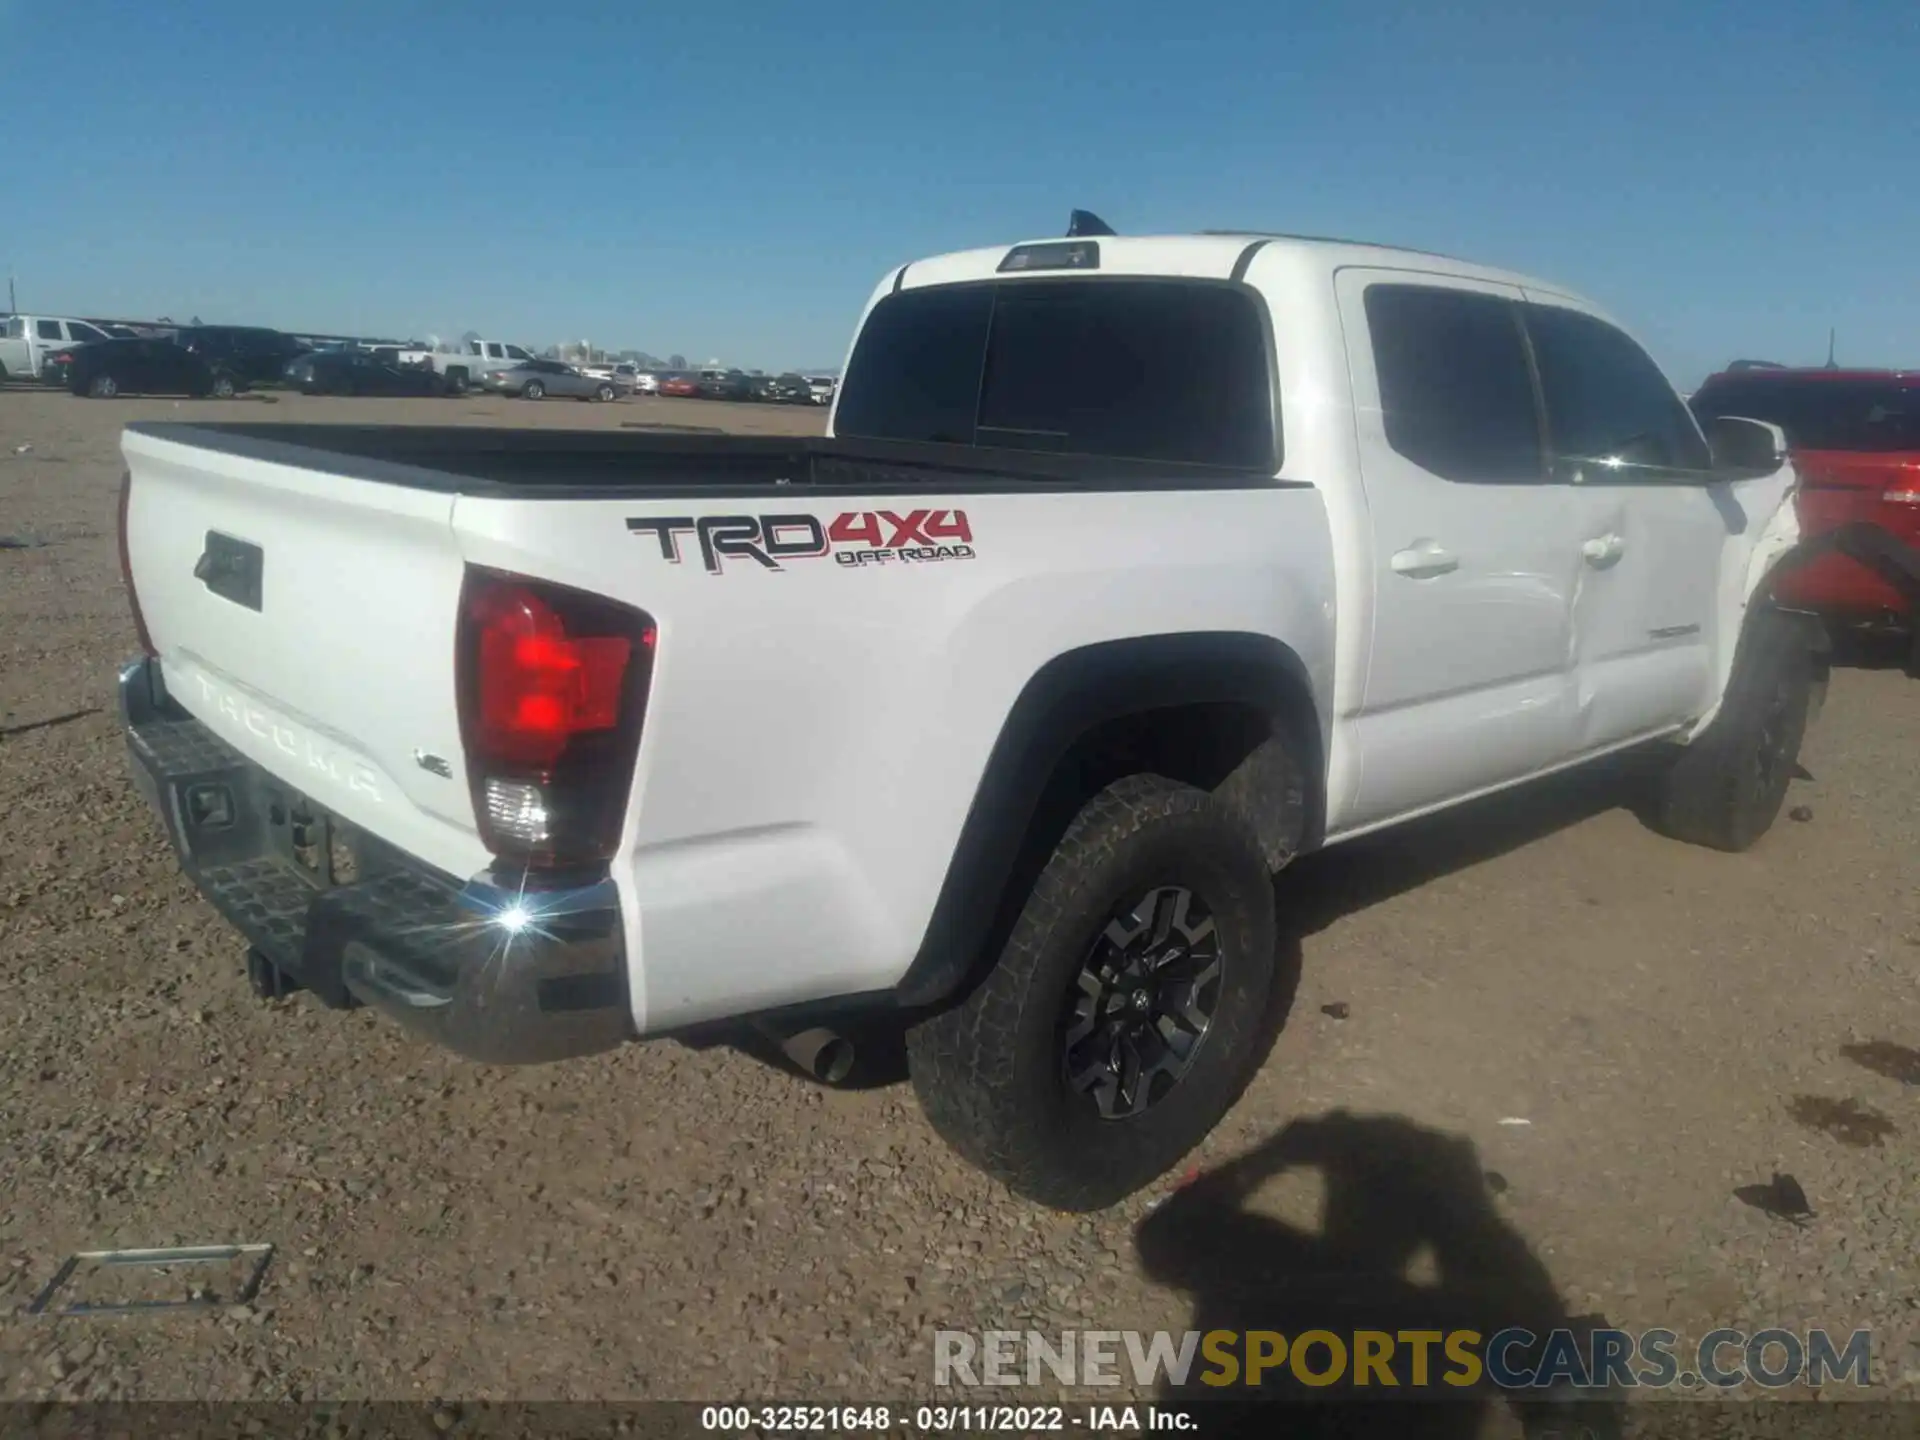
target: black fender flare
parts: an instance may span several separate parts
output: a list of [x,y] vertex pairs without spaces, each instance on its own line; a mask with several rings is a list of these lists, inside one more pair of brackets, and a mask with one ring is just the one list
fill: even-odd
[[1102,724],[1159,709],[1220,702],[1249,705],[1267,715],[1310,779],[1302,849],[1316,845],[1323,827],[1326,736],[1307,669],[1296,651],[1273,637],[1249,632],[1211,631],[1155,635],[1098,643],[1059,654],[1031,676],[1012,705],[988,757],[917,953],[895,989],[895,1002],[904,1007],[933,1006],[954,996],[970,979],[1009,898],[1007,891],[1044,789],[1076,742]]

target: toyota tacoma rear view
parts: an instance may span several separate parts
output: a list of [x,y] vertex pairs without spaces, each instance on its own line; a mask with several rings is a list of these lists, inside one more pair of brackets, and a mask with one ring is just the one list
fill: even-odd
[[1703,430],[1641,347],[1597,308],[1556,285],[1424,253],[1291,237],[1080,235],[928,258],[884,276],[861,317],[823,439],[310,425],[134,423],[124,435],[123,550],[143,653],[120,679],[131,759],[190,877],[246,938],[255,986],[379,1010],[481,1062],[544,1061],[745,1020],[824,1052],[876,1014],[906,1027],[911,1079],[935,1128],[963,1154],[1029,1198],[1067,1210],[1110,1205],[1165,1171],[1213,1127],[1258,1065],[1276,966],[1275,872],[1297,856],[1629,747],[1648,753],[1646,814],[1671,837],[1732,851],[1754,844],[1778,815],[1823,673],[1817,626],[1770,599],[1779,564],[1796,545],[1795,475],[1778,428],[1724,415]]

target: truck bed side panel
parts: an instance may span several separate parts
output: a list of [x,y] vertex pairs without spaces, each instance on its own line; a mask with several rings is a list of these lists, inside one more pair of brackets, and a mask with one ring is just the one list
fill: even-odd
[[[759,1008],[891,987],[915,955],[990,752],[1023,686],[1054,656],[1097,642],[1190,631],[1240,631],[1283,638],[1297,649],[1320,695],[1331,689],[1332,579],[1326,516],[1315,489],[1270,487],[1106,493],[965,493],[539,502],[462,497],[453,518],[467,560],[587,587],[643,607],[661,626],[655,673],[617,882],[624,890],[635,1019],[643,1032]],[[703,554],[696,522],[730,517],[794,547],[772,568],[751,557]],[[922,559],[852,560],[868,540],[827,541],[826,553],[805,553],[811,533],[892,535],[902,522],[928,536]]]

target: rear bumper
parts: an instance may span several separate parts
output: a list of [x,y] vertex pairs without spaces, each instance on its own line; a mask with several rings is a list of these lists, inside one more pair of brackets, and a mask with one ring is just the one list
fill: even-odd
[[120,704],[135,782],[155,808],[185,872],[219,912],[277,967],[334,1008],[365,1003],[462,1055],[485,1063],[518,1064],[562,1059],[612,1048],[634,1035],[618,897],[609,881],[568,890],[516,893],[488,878],[464,882],[427,866],[323,811],[228,745],[167,695],[158,660],[127,665],[120,676]]

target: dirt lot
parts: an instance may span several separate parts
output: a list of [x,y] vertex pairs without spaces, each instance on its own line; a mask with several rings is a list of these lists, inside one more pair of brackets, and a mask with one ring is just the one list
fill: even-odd
[[[0,872],[0,1305],[0,1396],[902,1399],[930,1391],[934,1328],[1172,1328],[1231,1319],[1249,1277],[1270,1287],[1240,1318],[1279,1329],[1320,1322],[1270,1268],[1316,1254],[1356,1324],[1404,1324],[1407,1262],[1482,1325],[1563,1310],[1630,1328],[1873,1328],[1877,1381],[1920,1387],[1920,1172],[1912,1146],[1920,1125],[1919,685],[1888,669],[1840,672],[1790,803],[1811,810],[1740,858],[1681,848],[1640,828],[1608,775],[1552,785],[1302,862],[1279,882],[1301,977],[1265,1070],[1198,1158],[1209,1165],[1255,1147],[1294,1120],[1346,1110],[1378,1121],[1319,1126],[1334,1183],[1299,1170],[1265,1184],[1252,1203],[1267,1225],[1227,1224],[1200,1188],[1159,1187],[1113,1214],[1069,1219],[1021,1205],[947,1155],[899,1083],[827,1091],[728,1048],[652,1044],[557,1068],[482,1069],[425,1047],[374,1015],[252,999],[241,977],[242,943],[188,887],[127,779],[112,705],[115,668],[135,649],[114,555],[118,426],[131,417],[201,415],[611,427],[625,422],[805,431],[817,414],[692,402],[90,402],[13,388],[0,398]],[[19,1313],[72,1250],[231,1241],[279,1247],[255,1308],[54,1324]],[[1735,1196],[1780,1172],[1798,1177],[1815,1215],[1795,1226]],[[1330,1222],[1373,1218],[1335,1263],[1312,1241],[1325,1188]],[[1478,1148],[1474,1166],[1452,1164],[1445,1136]]]

